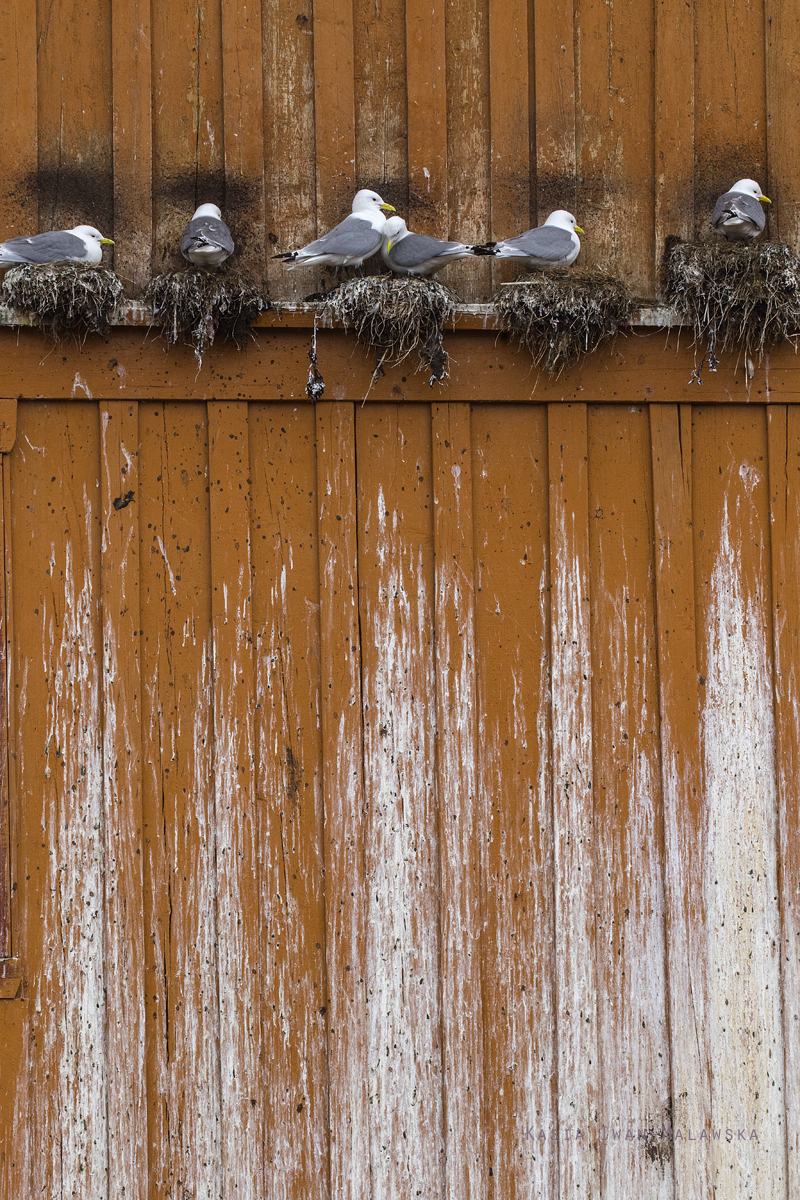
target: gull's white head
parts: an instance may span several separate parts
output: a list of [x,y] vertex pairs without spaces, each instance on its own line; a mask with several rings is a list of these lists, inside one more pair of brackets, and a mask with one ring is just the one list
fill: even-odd
[[734,183],[728,191],[747,195],[764,202],[771,203],[768,197],[763,194],[759,185],[755,180],[749,179],[742,179]]
[[576,219],[572,214],[565,210],[556,210],[545,220],[545,225],[552,225],[563,229],[569,232],[584,233],[584,231],[581,227],[577,226]]
[[361,189],[356,193],[352,205],[352,211],[355,215],[363,213],[367,214],[379,211],[394,213],[396,211],[393,206],[383,201],[379,195],[370,189]]
[[221,221],[221,210],[217,205],[210,203],[204,203],[197,208],[193,215],[193,219],[205,217],[212,217]]
[[384,240],[388,247],[408,234],[408,230],[405,220],[399,216],[395,215],[388,218],[384,228]]
[[79,225],[69,231],[86,242],[96,242],[102,245],[114,245],[113,240],[104,237],[100,231],[94,227],[86,225]]

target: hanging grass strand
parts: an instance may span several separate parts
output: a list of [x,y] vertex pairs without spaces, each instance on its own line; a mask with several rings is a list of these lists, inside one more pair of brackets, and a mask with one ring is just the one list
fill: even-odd
[[712,361],[711,370],[715,369],[714,349],[743,349],[750,359],[759,360],[770,346],[796,339],[800,329],[800,261],[789,247],[780,242],[726,242],[690,243],[671,236],[667,241],[664,259],[665,297],[692,325],[696,338],[708,345]]
[[162,274],[150,281],[144,296],[144,303],[152,309],[155,323],[161,326],[171,345],[184,340],[191,342],[200,366],[204,354],[213,344],[218,334],[232,339],[239,349],[251,337],[250,322],[261,312],[269,308],[269,301],[253,283],[237,273],[214,274],[200,269]]
[[513,284],[504,285],[492,301],[505,329],[521,344],[528,348],[536,366],[541,366],[552,376],[558,376],[566,368],[604,343],[613,343],[620,329],[626,326],[630,316],[632,301],[627,289],[621,281],[595,270],[572,270],[561,272],[536,270]]
[[85,336],[86,332],[106,336],[123,298],[123,284],[114,272],[104,267],[67,262],[37,265],[25,264],[13,267],[6,272],[2,287],[4,302],[17,311],[31,317],[57,341],[68,335]]

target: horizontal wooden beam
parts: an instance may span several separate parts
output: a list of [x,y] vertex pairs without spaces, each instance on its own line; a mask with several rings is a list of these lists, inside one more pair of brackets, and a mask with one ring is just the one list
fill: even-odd
[[[412,401],[638,403],[800,403],[800,361],[790,346],[775,349],[747,380],[744,357],[723,355],[717,372],[697,368],[702,356],[686,333],[637,328],[620,337],[615,350],[598,351],[554,380],[534,369],[530,355],[495,330],[456,330],[443,336],[450,363],[450,379],[430,387],[428,370],[417,370],[416,353],[372,382],[376,355],[358,342],[353,332],[318,327],[316,334],[317,367],[325,382],[322,400]],[[190,346],[170,346],[155,333],[136,328],[115,327],[107,338],[88,336],[80,344],[65,342],[55,346],[44,334],[32,328],[0,329],[0,396],[14,399],[175,400],[306,401],[312,331],[306,328],[259,328],[240,351],[231,342],[218,342],[199,365]]]

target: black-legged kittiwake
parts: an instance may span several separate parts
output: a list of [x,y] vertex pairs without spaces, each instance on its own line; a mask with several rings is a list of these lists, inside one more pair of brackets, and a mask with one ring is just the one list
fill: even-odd
[[181,244],[181,252],[184,258],[196,265],[206,267],[218,267],[233,254],[234,244],[230,231],[221,218],[221,212],[218,206],[206,202],[197,208],[191,220],[186,227]]
[[766,222],[765,215],[760,202],[772,203],[768,197],[762,194],[759,184],[751,179],[742,179],[733,184],[730,190],[719,197],[714,208],[712,223],[716,230],[732,240],[743,240],[756,237],[764,230]]
[[576,223],[575,217],[565,210],[556,210],[548,216],[544,224],[515,237],[509,238],[494,244],[494,252],[497,257],[518,259],[523,266],[545,268],[566,267],[572,264],[579,254],[581,245],[578,233],[585,232]]
[[273,256],[286,262],[290,268],[302,265],[358,266],[380,248],[386,221],[385,213],[395,213],[394,207],[384,202],[378,194],[368,189],[361,189],[354,197],[351,214],[327,233],[301,249]]
[[383,261],[390,270],[398,274],[408,276],[430,276],[452,261],[481,253],[481,249],[459,242],[444,241],[433,237],[411,233],[408,229],[404,219],[396,215],[387,219],[384,230],[381,254]]
[[12,238],[0,244],[0,267],[15,264],[47,264],[62,261],[74,261],[97,266],[102,260],[102,246],[115,244],[112,240],[104,237],[96,227],[80,225],[69,231],[53,231],[30,236]]

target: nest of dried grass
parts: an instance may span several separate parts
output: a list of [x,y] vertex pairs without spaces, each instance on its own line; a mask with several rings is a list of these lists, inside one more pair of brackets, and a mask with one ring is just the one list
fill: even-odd
[[235,272],[219,274],[197,269],[161,274],[150,281],[143,297],[144,303],[152,309],[154,320],[164,331],[171,345],[185,340],[194,346],[195,355],[201,365],[204,353],[219,335],[232,339],[239,349],[251,337],[250,322],[261,312],[269,308],[269,300],[251,281]]
[[664,257],[665,299],[692,323],[696,338],[707,343],[710,370],[717,369],[716,349],[741,348],[751,358],[760,358],[769,346],[793,339],[800,333],[800,261],[789,247],[780,242],[737,242],[720,241],[701,243],[685,242],[675,237],[668,237]]
[[37,265],[23,264],[11,268],[6,272],[2,287],[4,302],[17,311],[35,319],[56,341],[67,335],[84,335],[88,332],[106,336],[123,296],[123,284],[114,272],[102,266],[86,265],[70,262]]
[[603,343],[615,341],[618,331],[628,324],[633,301],[623,282],[597,270],[570,270],[560,272],[537,270],[512,284],[504,285],[492,301],[506,330],[531,352],[535,365],[544,367],[551,376],[555,376]]
[[378,354],[378,362],[373,375],[373,382],[382,371],[385,364],[398,364],[416,350],[419,356],[418,370],[430,370],[429,385],[442,381],[448,376],[448,357],[443,346],[443,326],[455,316],[457,301],[455,295],[444,285],[430,279],[373,276],[350,280],[326,297],[322,312],[332,316],[346,327],[353,326],[359,340],[368,344]]

